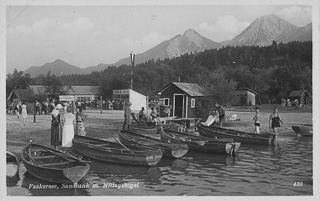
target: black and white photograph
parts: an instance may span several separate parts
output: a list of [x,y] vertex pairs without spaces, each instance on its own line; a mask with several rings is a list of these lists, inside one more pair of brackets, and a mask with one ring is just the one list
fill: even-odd
[[0,12],[0,64],[4,72],[2,82],[1,149],[1,168],[6,169],[6,185],[2,176],[1,200],[22,199],[26,197],[45,196],[41,199],[60,196],[73,199],[77,196],[115,196],[123,199],[127,196],[133,196],[137,199],[151,199],[145,196],[172,196],[192,199],[195,195],[205,199],[233,200],[239,199],[270,199],[315,200],[319,195],[319,136],[312,137],[319,134],[319,46],[319,18],[320,2],[316,0],[251,0],[147,1],[143,0],[127,1],[97,1],[9,0],[1,1]]

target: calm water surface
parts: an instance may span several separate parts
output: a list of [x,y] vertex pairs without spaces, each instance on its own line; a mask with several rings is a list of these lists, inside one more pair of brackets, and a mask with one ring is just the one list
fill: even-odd
[[[155,167],[142,167],[117,165],[109,163],[105,163],[94,161],[90,163],[91,168],[89,172],[80,183],[85,184],[89,184],[90,188],[72,188],[68,189],[60,187],[58,190],[42,190],[29,188],[30,184],[37,185],[52,184],[37,179],[28,174],[22,163],[20,170],[20,181],[7,187],[7,195],[38,195],[42,196],[75,195],[91,195],[95,196],[100,195],[186,195],[222,196],[271,195],[313,195],[313,189],[312,138],[298,137],[291,131],[280,134],[277,146],[256,146],[242,145],[238,153],[235,157],[197,153],[191,153],[181,159],[164,159]],[[114,185],[119,184],[127,184],[127,186],[119,189]],[[100,188],[93,188],[93,184],[97,184]],[[104,188],[103,184],[109,185]]]

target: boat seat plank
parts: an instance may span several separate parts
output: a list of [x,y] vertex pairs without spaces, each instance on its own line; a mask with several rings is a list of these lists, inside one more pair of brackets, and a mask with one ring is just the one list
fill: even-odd
[[46,156],[33,156],[33,158],[37,160],[44,159],[48,159],[60,157],[56,155],[48,155]]
[[41,164],[41,166],[46,166],[44,167],[52,166],[65,165],[71,163],[69,162],[60,162],[56,163],[51,163]]

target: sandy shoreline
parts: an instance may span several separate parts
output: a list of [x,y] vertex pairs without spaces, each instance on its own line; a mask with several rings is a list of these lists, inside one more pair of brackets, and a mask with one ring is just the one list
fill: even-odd
[[[6,118],[7,150],[12,152],[18,154],[27,143],[31,140],[34,142],[45,145],[50,146],[50,139],[51,119],[51,115],[36,115],[36,123],[33,122],[34,115],[28,115],[28,121],[24,122],[16,117],[7,114]],[[117,128],[122,128],[123,118],[123,111],[117,111],[103,110],[101,115],[99,110],[86,110],[85,112],[88,116],[86,123],[86,127],[87,135],[98,138],[113,138],[117,137]],[[312,124],[312,115],[310,107],[308,112],[307,110],[296,111],[292,108],[284,108],[278,107],[280,116],[283,120],[284,124],[279,130],[280,134],[286,130],[291,129],[291,125],[302,124]],[[250,111],[246,108],[237,108],[237,109],[226,111],[226,116],[229,117],[233,114],[236,114],[240,121],[235,121],[225,122],[224,125],[226,127],[248,132],[252,132],[254,127],[252,118],[254,117],[255,113],[254,111]],[[260,112],[261,132],[269,132],[269,117],[274,106],[261,106]]]

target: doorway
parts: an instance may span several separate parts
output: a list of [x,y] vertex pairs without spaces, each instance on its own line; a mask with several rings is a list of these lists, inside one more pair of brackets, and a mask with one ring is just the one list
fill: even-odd
[[178,116],[176,117],[181,118],[183,117],[184,99],[184,95],[176,95],[175,93],[174,98],[174,116]]

